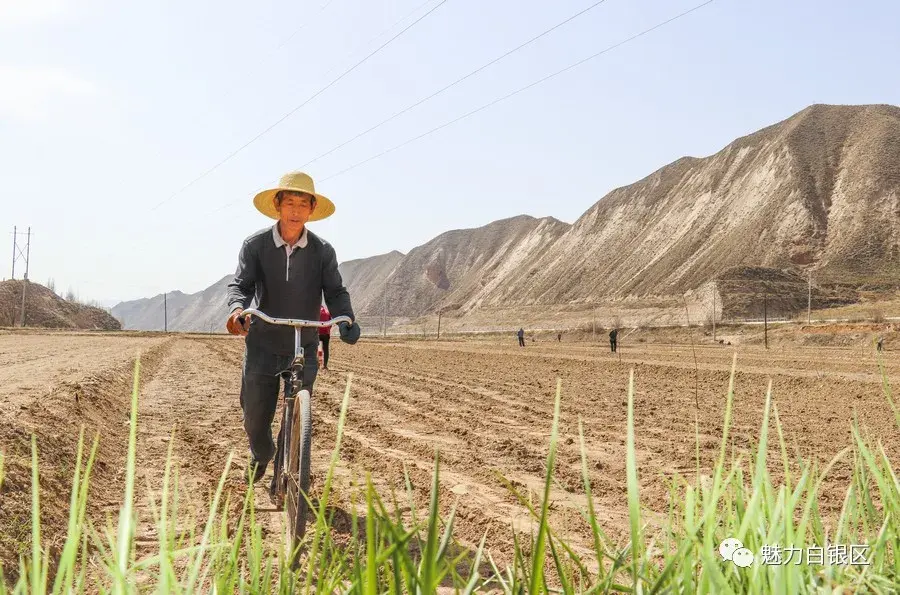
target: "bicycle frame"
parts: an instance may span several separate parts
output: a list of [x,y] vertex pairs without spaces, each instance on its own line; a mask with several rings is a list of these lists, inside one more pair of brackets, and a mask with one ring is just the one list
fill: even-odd
[[256,316],[270,324],[294,327],[295,339],[294,357],[289,368],[279,373],[284,382],[282,416],[274,463],[275,477],[270,489],[272,500],[280,507],[286,507],[289,532],[289,542],[292,552],[292,565],[295,561],[296,547],[304,535],[307,510],[306,501],[310,481],[311,415],[311,391],[303,388],[304,378],[305,350],[302,344],[301,329],[309,327],[326,328],[345,322],[351,325],[352,319],[347,316],[340,316],[327,321],[318,321],[272,318],[255,309],[247,309],[240,316]]

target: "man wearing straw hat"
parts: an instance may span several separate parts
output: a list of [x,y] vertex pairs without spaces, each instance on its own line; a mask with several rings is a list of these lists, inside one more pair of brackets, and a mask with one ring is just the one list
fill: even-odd
[[[322,220],[335,212],[334,203],[315,191],[313,179],[305,173],[293,172],[282,177],[277,187],[258,193],[254,199],[254,206],[264,215],[277,220],[276,224],[256,232],[244,241],[240,251],[236,273],[227,290],[227,302],[231,312],[226,325],[229,333],[246,337],[240,398],[250,449],[248,473],[255,468],[252,483],[262,478],[276,450],[271,429],[279,397],[279,373],[289,367],[294,354],[294,330],[288,327],[269,325],[255,319],[238,318],[255,297],[260,310],[273,317],[318,320],[322,296],[333,316],[347,315],[354,319],[350,297],[342,282],[334,247],[307,229],[307,222]],[[304,388],[311,390],[317,373],[318,330],[314,328],[303,328],[301,338],[305,351]],[[360,326],[356,322],[339,324],[340,338],[348,344],[355,344],[360,336]]]

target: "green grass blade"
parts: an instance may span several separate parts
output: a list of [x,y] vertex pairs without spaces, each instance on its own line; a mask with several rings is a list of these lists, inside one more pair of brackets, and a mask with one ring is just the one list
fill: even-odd
[[593,551],[597,560],[599,580],[603,580],[605,573],[603,561],[605,548],[603,544],[602,531],[599,526],[596,515],[591,488],[590,477],[587,461],[587,451],[584,438],[583,425],[581,418],[579,418],[579,439],[582,469],[582,474],[587,506],[587,517],[591,530],[593,542]]
[[76,459],[74,467],[72,485],[70,496],[69,515],[66,538],[57,568],[57,573],[52,588],[52,592],[56,593],[60,592],[64,584],[70,583],[74,575],[76,559],[80,544],[81,526],[79,522],[79,504],[81,497],[81,484],[80,479],[84,442],[84,428],[82,427],[79,433],[79,438],[76,449]]
[[353,374],[348,372],[338,423],[335,443],[318,507],[309,507],[316,515],[316,527],[310,549],[308,570],[305,581],[305,592],[310,592],[313,576],[312,570],[320,554],[320,545],[321,537],[328,534],[327,523],[324,514],[328,507],[335,470],[340,460],[340,450],[349,407],[350,396]]
[[550,500],[550,491],[554,473],[558,440],[561,397],[561,379],[557,381],[553,420],[550,439],[550,443],[541,509],[541,514],[534,548],[532,552],[532,559],[529,592],[533,594],[538,593],[543,583],[543,574],[548,528],[548,520]]
[[486,543],[487,533],[485,533],[482,538],[477,549],[474,561],[473,561],[470,572],[470,578],[463,590],[462,595],[470,595],[475,592],[480,580],[480,567]]
[[172,463],[175,434],[174,429],[170,435],[164,471],[160,510],[160,516],[158,525],[160,566],[159,567],[159,593],[169,593],[174,591],[176,580],[169,553],[172,548],[169,531],[169,506]]
[[204,554],[208,546],[217,513],[219,509],[219,502],[221,498],[232,460],[232,456],[230,453],[226,459],[225,468],[221,476],[211,504],[209,513],[199,547],[199,551],[195,559],[189,574],[185,589],[187,593],[191,593],[200,588],[201,583],[200,578],[200,574],[203,569]]
[[367,559],[365,571],[365,575],[366,579],[364,593],[367,595],[378,595],[377,569],[376,534],[376,517],[374,503],[374,489],[370,479],[367,475],[367,506],[366,529],[366,549]]
[[773,413],[775,425],[778,436],[784,476],[784,483],[788,491],[792,491],[792,486],[789,459],[788,457],[786,443],[783,433],[783,431],[778,412],[777,401],[773,405]]
[[551,536],[548,540],[552,557],[557,571],[557,576],[560,583],[562,592],[568,595],[575,593],[570,578],[562,560],[558,554],[556,547],[554,543],[554,539]]
[[115,552],[117,569],[113,592],[123,595],[128,591],[127,575],[132,553],[135,527],[134,510],[134,489],[136,466],[136,445],[139,389],[140,367],[140,356],[135,359],[131,403],[131,407],[126,469],[125,492],[120,513]]
[[437,573],[436,564],[436,555],[438,546],[439,500],[439,479],[440,457],[439,451],[436,451],[434,473],[433,473],[426,542],[420,566],[420,573],[421,579],[420,588],[423,593],[431,593],[435,590]]
[[635,443],[634,420],[634,372],[632,368],[629,375],[626,446],[626,467],[627,493],[630,527],[632,567],[632,584],[635,591],[640,591],[640,582],[638,570],[638,565],[642,555],[640,532],[640,506]]
[[38,454],[36,436],[32,434],[31,445],[32,457],[32,557],[30,563],[31,593],[43,594],[46,590],[45,578],[42,573],[43,565],[43,559],[41,547],[41,533],[39,485]]

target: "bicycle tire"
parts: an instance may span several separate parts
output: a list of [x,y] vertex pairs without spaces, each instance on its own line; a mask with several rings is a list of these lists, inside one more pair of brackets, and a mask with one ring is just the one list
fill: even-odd
[[297,496],[295,509],[289,512],[293,517],[289,523],[293,540],[291,546],[292,551],[296,553],[297,547],[304,537],[309,509],[309,491],[311,480],[311,450],[312,432],[311,395],[309,391],[305,389],[299,393],[293,427],[296,440],[292,445],[291,452],[296,454],[290,482],[296,491]]
[[[294,532],[293,522],[296,512],[297,495],[296,484],[291,479],[292,475],[291,471],[292,465],[290,446],[294,429],[295,403],[294,398],[286,398],[284,411],[282,433],[282,440],[279,446],[282,450],[281,461],[281,473],[279,489],[283,490],[283,508],[287,523],[287,546],[291,549],[288,551],[293,552],[293,541],[292,536]],[[288,447],[284,448],[287,443]]]

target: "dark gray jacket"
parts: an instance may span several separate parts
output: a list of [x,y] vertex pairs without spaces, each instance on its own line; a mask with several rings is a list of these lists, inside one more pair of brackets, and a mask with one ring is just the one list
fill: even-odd
[[[288,261],[286,248],[277,246],[272,227],[268,227],[253,234],[244,241],[240,251],[237,269],[233,280],[227,287],[227,300],[230,312],[239,308],[248,308],[255,296],[258,309],[272,317],[318,320],[323,296],[332,317],[347,315],[355,319],[349,294],[342,282],[334,247],[308,230],[306,247],[294,249]],[[247,346],[282,355],[294,355],[294,330],[289,327],[270,325],[260,319],[252,318],[250,330],[246,340]],[[304,347],[318,343],[318,331],[314,328],[304,328],[301,336]]]

